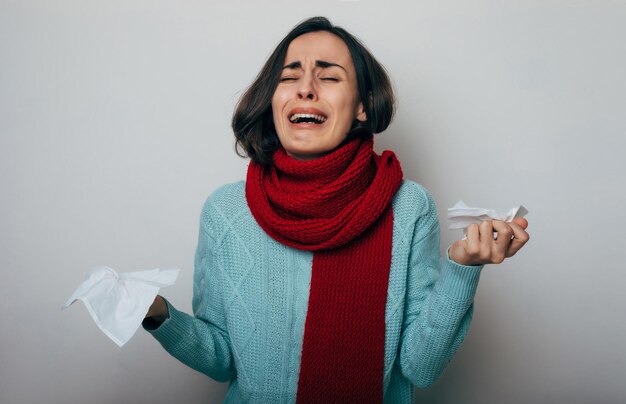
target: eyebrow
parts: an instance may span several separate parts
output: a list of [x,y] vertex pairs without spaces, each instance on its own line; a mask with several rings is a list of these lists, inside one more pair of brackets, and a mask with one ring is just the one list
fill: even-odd
[[[315,62],[315,66],[321,68],[338,67],[346,71],[346,69],[342,66],[338,64],[321,60],[316,60]],[[284,66],[283,69],[298,69],[302,68],[302,65],[300,61],[296,61]]]

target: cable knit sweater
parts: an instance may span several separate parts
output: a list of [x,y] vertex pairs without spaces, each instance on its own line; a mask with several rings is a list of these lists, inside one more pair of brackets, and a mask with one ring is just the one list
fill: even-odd
[[[169,317],[157,328],[145,327],[169,353],[184,363],[218,381],[231,381],[225,403],[295,403],[312,267],[312,253],[284,246],[266,235],[254,220],[246,203],[244,182],[222,186],[210,196],[203,207],[195,263],[193,307],[194,316],[178,311],[168,301]],[[432,198],[424,188],[413,182],[404,180],[393,201],[394,222],[392,256],[385,313],[385,353],[383,386],[385,403],[412,403],[412,386],[425,387],[433,383],[441,373],[466,335],[471,321],[473,300],[482,266],[461,266],[439,255],[439,229],[437,213]]]

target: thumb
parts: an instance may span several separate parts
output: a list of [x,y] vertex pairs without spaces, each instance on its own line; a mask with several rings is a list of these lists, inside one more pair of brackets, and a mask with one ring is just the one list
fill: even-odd
[[525,229],[528,227],[528,221],[524,218],[516,218],[512,220],[512,223],[514,223]]
[[463,244],[464,240],[458,240],[452,244],[449,249],[447,255],[448,253],[448,258],[453,261],[460,264],[463,264],[464,251]]

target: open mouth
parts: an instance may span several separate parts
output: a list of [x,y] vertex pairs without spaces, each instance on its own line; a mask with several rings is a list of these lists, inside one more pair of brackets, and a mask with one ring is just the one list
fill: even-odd
[[296,124],[305,123],[320,124],[324,123],[327,119],[326,115],[316,114],[295,113],[289,116],[290,122]]

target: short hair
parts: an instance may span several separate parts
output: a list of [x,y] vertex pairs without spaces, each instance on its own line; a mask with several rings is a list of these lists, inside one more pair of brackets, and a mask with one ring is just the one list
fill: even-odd
[[363,122],[355,119],[347,135],[348,139],[382,132],[388,127],[394,115],[395,99],[390,80],[384,68],[358,39],[340,27],[332,25],[328,19],[323,17],[313,17],[302,22],[292,29],[281,41],[267,60],[254,81],[241,97],[232,117],[232,126],[236,140],[236,153],[242,157],[247,157],[264,166],[271,165],[273,161],[273,155],[279,146],[279,142],[273,120],[271,100],[280,80],[283,64],[290,43],[296,38],[306,33],[326,31],[338,36],[347,46],[352,58],[356,73],[358,95],[363,105],[367,120]]

